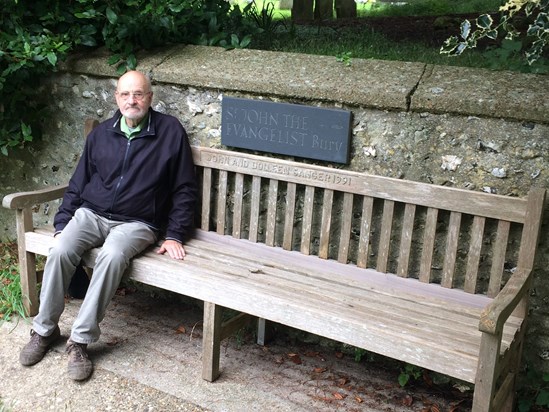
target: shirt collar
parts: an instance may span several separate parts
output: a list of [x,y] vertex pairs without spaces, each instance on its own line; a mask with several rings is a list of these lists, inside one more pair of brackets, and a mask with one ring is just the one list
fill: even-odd
[[125,134],[128,139],[131,139],[137,136],[141,131],[145,125],[148,116],[145,116],[141,121],[135,128],[131,128],[127,125],[125,117],[122,117],[120,124],[121,131]]

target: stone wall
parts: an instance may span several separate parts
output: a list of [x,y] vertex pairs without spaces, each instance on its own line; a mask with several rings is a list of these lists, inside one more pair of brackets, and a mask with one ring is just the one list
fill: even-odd
[[[154,85],[154,109],[177,116],[188,130],[192,145],[220,147],[221,97],[225,95],[346,109],[353,113],[352,160],[345,168],[368,173],[513,196],[524,196],[531,186],[549,187],[549,102],[547,95],[549,84],[547,76],[527,75],[412,63],[353,59],[351,66],[346,66],[329,57],[242,50],[227,51],[212,47],[180,46],[141,55],[139,69],[151,75]],[[75,166],[84,141],[83,120],[89,116],[105,121],[116,108],[113,94],[116,76],[113,68],[107,65],[105,52],[98,51],[93,54],[74,56],[60,72],[43,80],[42,90],[49,103],[48,115],[44,117],[44,135],[41,140],[1,160],[0,177],[1,196],[14,191],[23,191],[66,182]],[[532,315],[525,355],[529,363],[542,364],[545,371],[549,369],[549,207],[546,205],[532,298]],[[0,213],[1,240],[13,239],[15,235],[14,213],[3,209]],[[42,223],[51,222],[58,203],[40,206],[36,219]]]

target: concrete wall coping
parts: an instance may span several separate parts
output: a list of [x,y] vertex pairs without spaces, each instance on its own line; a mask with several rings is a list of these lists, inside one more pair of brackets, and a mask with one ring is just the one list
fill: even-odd
[[[336,61],[336,57],[242,49],[227,50],[218,47],[177,45],[172,47],[149,51],[138,57],[138,70],[150,73],[154,81],[201,88],[209,88],[270,96],[275,98],[324,101],[385,110],[443,113],[482,117],[502,118],[543,123],[549,123],[549,76],[447,66],[428,65],[422,63],[358,59],[353,58],[350,67]],[[107,64],[108,52],[102,48],[90,53],[72,55],[60,69],[80,74],[113,77],[118,77],[114,67]]]

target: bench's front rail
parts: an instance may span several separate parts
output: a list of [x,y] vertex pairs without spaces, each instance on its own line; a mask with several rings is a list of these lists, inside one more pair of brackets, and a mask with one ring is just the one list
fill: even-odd
[[[195,146],[193,150],[202,188],[198,235],[186,245],[187,258],[178,262],[150,251],[133,260],[129,273],[133,279],[205,301],[203,377],[212,381],[219,375],[219,341],[240,323],[240,319],[224,327],[221,322],[221,307],[226,307],[353,345],[476,384],[473,408],[477,411],[500,411],[511,406],[515,373],[519,364],[524,333],[526,306],[545,193],[542,189],[531,189],[528,198],[513,198],[362,174],[343,170]],[[46,255],[53,241],[50,229],[33,228],[31,209],[37,203],[51,201],[64,193],[61,186],[49,194],[16,194],[4,197],[4,207],[16,208],[23,288],[30,314],[36,312],[34,253]],[[93,267],[94,249],[83,259],[85,264]]]

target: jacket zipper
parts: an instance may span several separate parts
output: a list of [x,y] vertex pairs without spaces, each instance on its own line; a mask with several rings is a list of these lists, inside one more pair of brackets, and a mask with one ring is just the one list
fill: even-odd
[[[127,162],[129,154],[131,142],[131,140],[128,140],[125,153],[121,171],[121,174],[116,185],[111,205],[110,210],[113,211],[117,196],[119,188],[120,188],[126,170]],[[109,219],[112,219],[112,213],[108,214]]]

